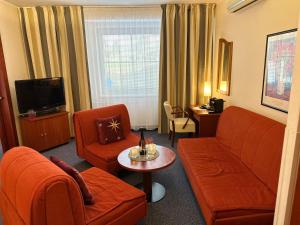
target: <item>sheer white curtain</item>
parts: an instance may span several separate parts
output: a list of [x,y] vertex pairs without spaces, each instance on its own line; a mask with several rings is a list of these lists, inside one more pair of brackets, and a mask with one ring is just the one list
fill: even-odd
[[129,112],[132,128],[144,127],[151,129],[158,127],[158,100],[159,78],[160,27],[161,25],[161,10],[158,6],[157,8],[84,8],[85,26],[89,72],[91,91],[91,99],[93,108],[115,104],[122,103],[126,105]]

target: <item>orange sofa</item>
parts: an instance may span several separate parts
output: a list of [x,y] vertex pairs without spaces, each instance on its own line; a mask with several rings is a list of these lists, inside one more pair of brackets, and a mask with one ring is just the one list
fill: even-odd
[[131,225],[135,224],[146,215],[146,209],[147,205],[144,193],[104,171],[94,167],[81,173],[93,195],[96,203],[92,205],[84,205],[83,199],[78,185],[75,180],[45,157],[33,150],[26,147],[17,147],[5,153],[0,163],[0,203],[2,214],[2,218],[5,225]]
[[180,139],[178,143],[178,149],[181,160],[207,224],[208,225],[273,225],[273,220],[282,150],[285,126],[280,123],[265,117],[241,108],[232,106],[226,109],[221,115],[218,124],[216,137],[187,139]]
[[[118,104],[120,105],[115,105],[101,108],[82,111],[74,113],[74,117],[73,118],[74,122],[76,143],[77,153],[80,157],[86,160],[93,165],[97,167],[112,173],[118,172],[121,168],[117,160],[119,153],[129,147],[137,145],[139,141],[139,137],[132,133],[131,131],[129,115],[126,106],[122,104]],[[119,114],[121,115],[121,121],[124,135],[126,139],[109,144],[103,145],[98,142],[97,130],[96,123],[96,119],[101,118],[105,118],[114,116]]]

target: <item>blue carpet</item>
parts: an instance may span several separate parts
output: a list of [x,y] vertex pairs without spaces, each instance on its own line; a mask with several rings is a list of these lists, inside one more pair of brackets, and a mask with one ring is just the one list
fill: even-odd
[[[166,187],[166,196],[161,201],[154,203],[148,203],[148,212],[146,218],[142,221],[140,221],[139,225],[205,225],[203,218],[190,186],[178,155],[175,163],[169,167],[153,174],[153,181],[156,181],[162,184]],[[47,151],[42,153],[47,157],[54,155],[65,161],[80,171],[83,171],[91,167],[91,165],[76,155],[75,141],[72,139],[69,143]],[[149,131],[145,133],[146,137],[152,137],[155,143],[161,145],[171,148],[176,152],[176,148],[172,148],[166,134],[159,134],[155,131]],[[142,181],[142,177],[140,173],[126,172],[120,173],[120,178],[129,184],[136,185]]]

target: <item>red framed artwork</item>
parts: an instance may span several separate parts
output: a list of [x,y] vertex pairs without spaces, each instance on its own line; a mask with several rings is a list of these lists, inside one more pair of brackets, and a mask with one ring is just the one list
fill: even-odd
[[268,107],[284,112],[288,113],[288,107],[292,82],[292,76],[294,67],[294,63],[296,44],[297,29],[289,30],[277,33],[267,35],[266,48],[265,58],[264,73],[263,86],[262,91],[261,104]]

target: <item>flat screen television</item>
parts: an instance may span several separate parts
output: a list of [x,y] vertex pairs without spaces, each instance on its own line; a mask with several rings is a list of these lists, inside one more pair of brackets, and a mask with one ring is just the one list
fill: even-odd
[[46,111],[57,107],[65,105],[64,85],[63,78],[59,77],[54,78],[35,79],[27,80],[19,80],[15,81],[15,86],[18,105],[19,113],[24,114],[31,110],[38,112]]

